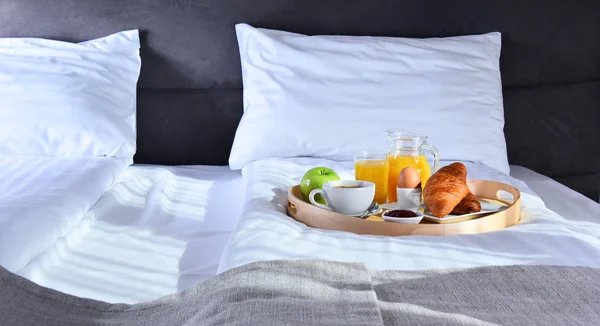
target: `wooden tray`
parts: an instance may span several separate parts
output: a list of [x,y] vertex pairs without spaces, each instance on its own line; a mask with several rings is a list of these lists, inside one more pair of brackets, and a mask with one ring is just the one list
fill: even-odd
[[[473,194],[481,198],[492,200],[506,204],[507,208],[501,211],[481,216],[465,221],[459,221],[452,223],[432,223],[424,220],[419,224],[402,224],[384,221],[380,216],[371,216],[366,219],[361,219],[323,209],[306,202],[302,198],[299,184],[288,190],[288,215],[298,221],[308,226],[323,229],[344,231],[359,234],[394,236],[409,235],[425,235],[436,236],[479,233],[502,229],[518,223],[520,219],[520,191],[515,187],[499,182],[484,180],[468,180],[467,183]],[[510,193],[513,198],[512,202],[501,196],[505,192]]]

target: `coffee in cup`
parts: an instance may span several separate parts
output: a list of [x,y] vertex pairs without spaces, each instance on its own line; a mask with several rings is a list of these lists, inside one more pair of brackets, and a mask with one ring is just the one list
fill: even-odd
[[[375,186],[374,182],[353,180],[339,180],[337,181],[330,181],[323,184],[322,189],[315,189],[310,192],[309,197],[310,202],[314,205],[325,209],[332,210],[339,213],[349,215],[359,215],[365,211],[371,204],[374,198],[375,192]],[[316,194],[321,194],[325,200],[325,205],[318,203],[314,198]]]

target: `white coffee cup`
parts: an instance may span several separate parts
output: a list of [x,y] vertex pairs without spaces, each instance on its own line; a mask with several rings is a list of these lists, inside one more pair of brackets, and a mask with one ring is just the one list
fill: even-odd
[[404,209],[413,210],[419,208],[421,204],[421,197],[422,191],[420,187],[415,188],[397,188],[397,205],[398,209]]
[[[373,182],[352,180],[340,180],[336,181],[330,181],[323,184],[322,189],[313,189],[308,196],[311,203],[316,206],[343,214],[350,215],[360,215],[370,206],[374,198],[375,192],[375,185]],[[326,205],[316,202],[314,196],[321,193],[326,202]]]

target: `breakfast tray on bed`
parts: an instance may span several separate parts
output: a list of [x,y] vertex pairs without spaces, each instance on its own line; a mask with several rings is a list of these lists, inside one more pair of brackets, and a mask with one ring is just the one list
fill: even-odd
[[[402,224],[384,221],[379,215],[369,216],[366,220],[338,213],[320,208],[304,201],[302,197],[299,184],[288,190],[288,215],[298,221],[310,227],[331,230],[336,230],[360,234],[392,236],[411,235],[423,235],[436,236],[479,233],[502,229],[517,224],[520,219],[520,192],[517,188],[503,183],[485,180],[468,180],[467,183],[472,193],[481,199],[493,201],[506,206],[503,210],[486,215],[482,215],[468,220],[458,221],[451,223],[433,223],[424,219],[418,224]],[[506,197],[506,193],[512,195],[512,200]]]

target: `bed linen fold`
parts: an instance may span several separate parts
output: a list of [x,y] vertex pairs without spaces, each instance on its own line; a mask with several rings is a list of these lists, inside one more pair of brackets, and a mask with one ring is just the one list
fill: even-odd
[[255,263],[231,270],[197,285],[181,294],[166,296],[154,301],[134,305],[118,304],[79,298],[39,286],[0,267],[0,324],[13,325],[220,325],[558,325],[597,325],[600,321],[600,313],[597,309],[600,290],[600,271],[592,268],[555,266],[510,266],[430,271],[373,271],[358,263],[345,263],[316,260],[299,261],[275,261]]

